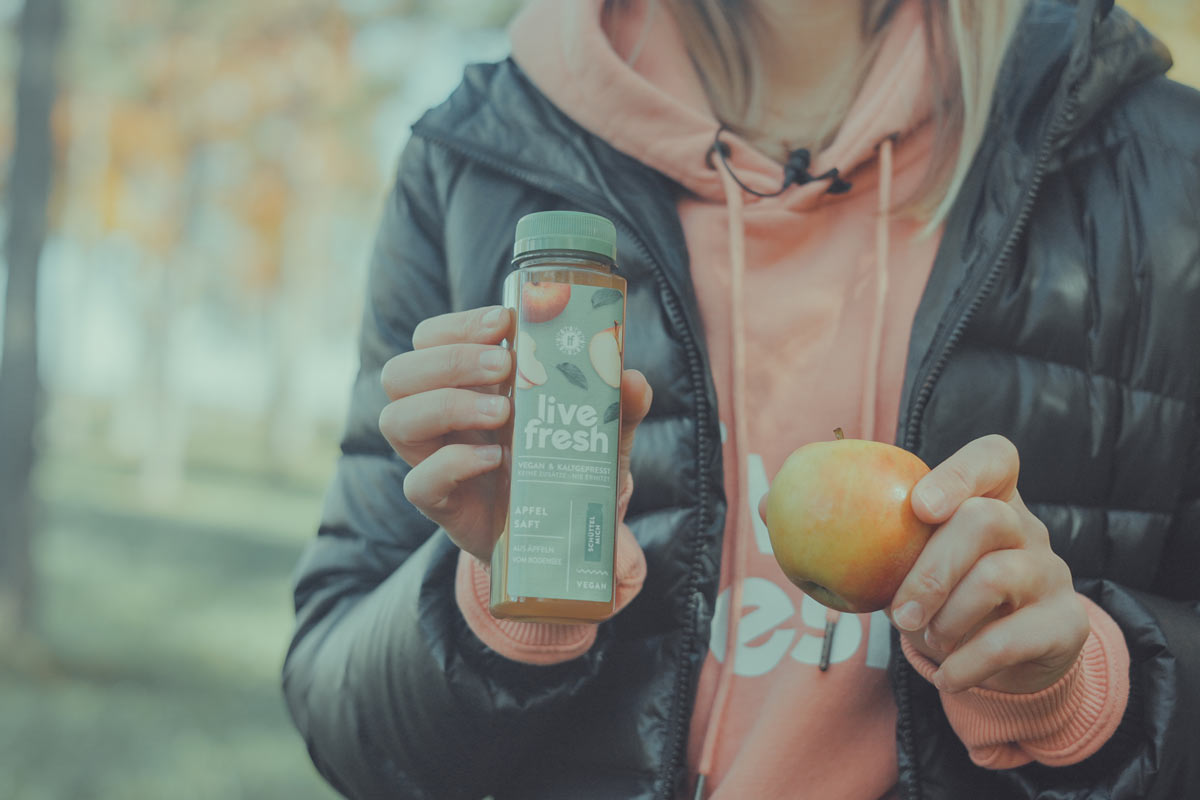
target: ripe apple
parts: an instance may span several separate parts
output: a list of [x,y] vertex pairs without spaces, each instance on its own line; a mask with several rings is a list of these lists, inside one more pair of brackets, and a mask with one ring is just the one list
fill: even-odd
[[548,374],[545,367],[535,355],[537,345],[535,340],[527,333],[519,330],[516,335],[515,347],[516,355],[515,361],[516,367],[515,386],[520,389],[527,389],[544,384],[548,379]]
[[841,439],[839,428],[837,441],[817,442],[800,447],[787,458],[770,487],[766,502],[766,523],[776,559],[789,580],[820,603],[835,610],[859,614],[886,608],[932,533],[934,527],[917,519],[911,507],[911,489],[930,469],[914,454],[892,445],[864,440]]
[[615,322],[612,326],[596,333],[590,340],[588,349],[590,361],[597,373],[603,381],[613,388],[620,388],[622,365],[620,331],[621,327],[619,323]]
[[530,281],[523,284],[521,292],[521,315],[524,320],[533,323],[546,322],[558,316],[568,304],[571,293],[571,285],[564,283]]

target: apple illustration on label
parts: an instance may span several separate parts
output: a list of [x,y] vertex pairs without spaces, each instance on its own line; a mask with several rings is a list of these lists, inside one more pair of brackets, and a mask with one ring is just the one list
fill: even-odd
[[605,383],[614,388],[620,387],[622,361],[621,360],[621,326],[617,321],[612,326],[597,333],[591,338],[588,348],[589,358],[596,372]]
[[544,384],[548,379],[548,374],[544,366],[535,355],[537,343],[529,334],[523,331],[518,331],[516,337],[516,371],[515,384],[517,388],[527,389]]
[[521,291],[521,315],[525,321],[535,323],[545,322],[554,319],[564,310],[570,300],[571,284],[552,282],[529,281],[523,284]]
[[896,446],[872,441],[843,439],[838,428],[838,440],[807,444],[791,454],[778,472],[767,494],[766,524],[776,559],[789,580],[818,602],[837,611],[864,613],[886,608],[935,528],[917,518],[911,507],[911,489],[930,469],[919,457]]

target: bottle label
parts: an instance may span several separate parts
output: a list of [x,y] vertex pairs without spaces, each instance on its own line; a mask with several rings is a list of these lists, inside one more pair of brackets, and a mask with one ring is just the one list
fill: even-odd
[[513,394],[513,434],[507,565],[508,596],[607,602],[612,600],[614,575],[615,509],[618,478],[619,415],[619,386],[623,360],[624,296],[619,290],[575,284],[531,281],[519,272],[510,277],[505,300],[517,310],[517,328],[513,343],[516,367]]

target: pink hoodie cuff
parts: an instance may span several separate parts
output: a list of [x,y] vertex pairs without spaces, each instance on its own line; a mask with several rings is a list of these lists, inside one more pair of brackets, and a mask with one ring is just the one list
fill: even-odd
[[[534,665],[549,665],[564,662],[580,656],[587,652],[595,641],[598,626],[586,623],[573,625],[530,622],[494,618],[489,611],[490,573],[488,565],[463,551],[460,555],[456,573],[455,598],[469,627],[482,642],[495,652],[512,660]],[[623,520],[632,492],[632,483],[627,483],[618,499],[616,514],[618,521],[616,556],[615,613],[621,611],[639,592],[646,574],[646,563],[642,549]]]
[[[1052,767],[1076,764],[1097,752],[1111,737],[1123,717],[1129,694],[1129,654],[1122,631],[1105,611],[1082,595],[1092,629],[1074,666],[1054,684],[1033,694],[1012,694],[977,687],[957,694],[941,693],[942,704],[951,725],[977,765],[993,769],[1011,769],[1035,761]],[[923,656],[902,637],[901,642],[905,656],[917,672],[930,681],[938,665]]]

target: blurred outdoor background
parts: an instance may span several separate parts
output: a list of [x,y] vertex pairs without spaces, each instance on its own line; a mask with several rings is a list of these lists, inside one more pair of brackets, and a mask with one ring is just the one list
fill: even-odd
[[[30,566],[21,566],[19,479],[1,465],[18,455],[12,438],[34,389],[27,372],[32,316],[26,260],[6,249],[9,268],[0,265],[0,297],[12,277],[0,405],[0,571],[0,800],[331,799],[285,714],[278,675],[292,624],[290,577],[304,543],[314,535],[356,361],[356,339],[366,263],[383,198],[411,121],[455,87],[465,63],[505,56],[504,26],[519,0],[30,0],[39,15],[21,26],[22,0],[0,0],[0,230],[29,231],[33,213],[49,215],[36,286],[37,370],[44,390],[32,486]],[[39,102],[16,91],[23,58],[33,68],[57,61],[51,137],[31,123]],[[54,161],[48,202],[37,202],[44,159]],[[62,9],[56,53],[49,33],[54,5]],[[32,133],[17,144],[19,125]]]
[[[0,296],[8,295],[0,373],[0,800],[283,799],[330,798],[286,717],[277,678],[291,627],[290,572],[317,522],[352,376],[365,267],[381,202],[410,122],[454,88],[464,63],[501,58],[508,49],[503,27],[521,0],[27,0],[0,0]],[[1140,0],[1129,5],[1173,47],[1180,79],[1200,86],[1200,4],[1193,0]]]

